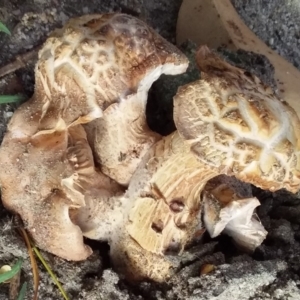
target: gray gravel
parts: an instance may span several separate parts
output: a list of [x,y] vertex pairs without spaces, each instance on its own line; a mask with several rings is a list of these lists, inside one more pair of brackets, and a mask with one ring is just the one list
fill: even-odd
[[252,30],[269,46],[292,63],[295,67],[300,68],[300,0],[295,0],[232,0],[232,2],[241,16],[249,27]]

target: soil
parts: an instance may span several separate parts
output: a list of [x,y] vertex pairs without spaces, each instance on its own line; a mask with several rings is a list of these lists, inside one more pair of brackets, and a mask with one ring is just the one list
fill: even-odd
[[[266,192],[253,188],[254,195],[262,202],[257,213],[269,234],[263,244],[253,253],[247,254],[237,249],[229,237],[221,236],[212,240],[205,234],[201,241],[186,251],[181,258],[182,266],[177,275],[168,282],[163,284],[148,282],[131,285],[121,278],[112,270],[109,258],[109,248],[107,244],[87,241],[94,249],[94,254],[86,261],[74,263],[63,260],[48,253],[41,252],[51,267],[71,299],[84,299],[88,300],[109,299],[171,299],[232,299],[249,300],[270,299],[285,300],[300,299],[300,197],[284,191],[273,193]],[[96,0],[92,1],[70,0],[0,0],[0,19],[12,32],[11,36],[0,34],[0,67],[13,60],[19,55],[41,45],[51,30],[62,25],[71,17],[91,13],[101,13],[115,11],[120,11],[140,17],[171,42],[175,44],[176,19],[182,0],[154,0],[150,1],[136,0]],[[234,5],[249,27],[270,46],[299,68],[300,64],[300,28],[298,23],[300,12],[299,0],[247,0],[233,0]],[[190,73],[174,79],[163,77],[155,84],[150,93],[148,109],[148,119],[151,127],[165,135],[174,129],[172,121],[172,96],[178,85],[192,80],[199,75],[191,65]],[[16,232],[17,225],[11,214],[0,205],[0,267],[5,264],[11,265],[20,257],[24,258],[21,280],[28,282],[27,299],[32,299],[32,273],[27,251],[23,241]],[[25,93],[27,99],[32,95],[34,88],[34,59],[23,68],[14,73],[4,77],[0,81],[1,94]],[[39,299],[63,299],[50,277],[39,263],[40,278]],[[249,70],[268,75],[264,80],[272,84],[272,67],[261,58],[245,56],[242,52],[243,62],[248,61]],[[0,106],[0,139],[2,139],[8,121],[18,104]],[[8,299],[9,284],[0,284],[0,300]],[[213,265],[214,271],[200,276],[201,267],[206,264]],[[189,45],[183,50],[191,56],[193,47]],[[163,113],[165,117],[163,124],[160,117]],[[156,101],[164,95],[164,101]]]

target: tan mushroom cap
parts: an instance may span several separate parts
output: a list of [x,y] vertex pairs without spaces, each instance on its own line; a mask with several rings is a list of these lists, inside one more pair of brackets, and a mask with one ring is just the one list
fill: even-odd
[[[59,120],[55,129],[40,131],[31,137],[23,138],[16,138],[16,132],[12,131],[12,126],[9,125],[0,150],[0,177],[3,203],[6,208],[20,215],[26,227],[38,246],[42,249],[69,260],[82,260],[87,258],[93,251],[84,244],[82,232],[79,226],[75,225],[70,218],[70,209],[77,209],[85,205],[85,193],[95,186],[99,188],[104,185],[111,195],[118,191],[118,185],[112,182],[102,174],[97,174],[94,166],[90,148],[89,148],[83,128],[79,126],[68,130],[63,120]],[[15,127],[19,120],[23,120],[23,109],[22,107],[14,114],[12,123]],[[22,131],[22,122],[17,130]]]
[[[39,58],[36,68],[36,82],[35,97],[42,109],[39,123],[39,129],[53,128],[53,124],[60,117],[69,125],[88,123],[102,116],[102,120],[88,125],[89,139],[94,152],[96,161],[103,166],[102,171],[107,175],[122,184],[127,185],[142,156],[160,136],[149,129],[146,122],[145,111],[148,90],[154,81],[162,74],[176,74],[184,72],[188,65],[188,60],[176,47],[165,40],[145,23],[135,17],[124,14],[113,13],[100,15],[89,15],[72,19],[61,29],[56,30],[47,40],[39,54]],[[114,133],[113,129],[122,132],[127,131],[131,133],[123,136]]]
[[40,51],[35,71],[36,86],[34,95],[43,106],[43,115],[40,121],[39,129],[51,128],[54,121],[61,117],[68,125],[73,122],[82,123],[87,123],[102,116],[102,112],[110,105],[120,101],[128,95],[149,87],[150,83],[146,75],[156,70],[158,66],[163,69],[164,64],[176,66],[184,65],[182,73],[188,62],[183,54],[174,46],[167,42],[139,19],[125,14],[114,13],[110,14],[103,14],[87,15],[69,20],[64,27],[53,32]]
[[273,191],[283,188],[295,193],[300,187],[300,122],[295,111],[279,98],[256,77],[223,61],[206,47],[202,46],[197,53],[197,60],[203,79],[180,88],[174,99],[174,118],[177,129],[190,146],[192,152],[197,156],[199,160],[224,174],[233,175],[243,181],[251,183],[264,189]]
[[[110,16],[110,20],[105,25],[101,24],[100,29],[107,25],[111,30],[110,35],[113,45],[114,52],[106,46],[102,45],[102,51],[110,51],[109,64],[119,74],[111,77],[115,79],[119,78],[129,88],[117,97],[120,98],[104,110],[102,118],[96,120],[87,126],[91,143],[98,163],[101,164],[101,170],[110,177],[123,185],[128,186],[131,177],[143,156],[152,145],[162,137],[150,130],[147,124],[145,112],[149,89],[154,81],[162,74],[176,75],[184,72],[188,66],[188,59],[176,47],[168,42],[142,21],[127,15]],[[107,86],[115,90],[115,84],[105,77],[104,80],[108,80]],[[112,91],[102,90],[106,94]]]

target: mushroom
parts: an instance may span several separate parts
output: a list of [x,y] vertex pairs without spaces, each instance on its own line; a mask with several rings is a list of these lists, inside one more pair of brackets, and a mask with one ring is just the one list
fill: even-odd
[[35,98],[48,111],[41,117],[39,129],[52,128],[54,120],[60,117],[69,125],[84,124],[91,123],[86,126],[88,137],[94,153],[95,159],[101,167],[102,172],[118,182],[126,186],[140,159],[155,142],[160,139],[160,135],[150,130],[146,122],[145,111],[148,91],[154,81],[162,74],[177,74],[182,73],[188,68],[188,60],[176,47],[165,40],[145,23],[135,17],[124,14],[114,13],[115,14],[88,15],[70,20],[64,27],[53,32],[46,42],[39,54],[39,58],[36,68],[36,81]]
[[[2,199],[5,207],[20,215],[37,245],[43,249],[70,260],[83,260],[91,253],[91,249],[83,244],[82,230],[87,236],[100,222],[93,223],[87,214],[94,204],[105,222],[115,217],[108,208],[118,206],[119,200],[109,200],[123,193],[124,189],[97,169],[94,164],[94,158],[82,125],[102,117],[104,121],[86,128],[87,132],[97,136],[89,136],[96,158],[107,163],[102,169],[124,184],[128,181],[141,156],[159,137],[148,128],[145,119],[145,108],[148,90],[153,82],[163,73],[174,74],[182,72],[186,69],[188,62],[184,55],[137,18],[123,14],[115,14],[89,15],[70,20],[64,27],[53,32],[39,52],[39,57],[35,70],[35,92],[31,100],[22,105],[14,115],[10,123],[0,150],[0,179],[2,190]],[[114,134],[113,129],[118,128],[122,130],[123,123],[129,128],[123,138]],[[104,239],[108,236],[98,227]],[[114,118],[118,118],[119,123],[115,124]],[[103,156],[99,156],[99,150],[103,151]],[[119,143],[120,148],[114,147]],[[124,146],[127,150],[122,153]],[[120,154],[123,159],[118,160]]]
[[[150,278],[160,282],[166,280],[177,267],[167,254],[181,253],[187,243],[191,241],[201,221],[201,213],[204,213],[204,224],[212,236],[216,236],[223,230],[233,237],[237,243],[249,250],[254,250],[264,239],[267,233],[252,212],[259,203],[247,189],[243,191],[240,187],[227,181],[220,182],[219,175],[233,176],[237,179],[267,190],[274,191],[284,188],[294,193],[300,188],[300,141],[300,121],[294,110],[286,103],[280,99],[256,77],[223,61],[206,47],[201,47],[197,54],[197,61],[202,74],[202,79],[181,87],[174,98],[174,118],[177,131],[157,142],[147,153],[131,179],[128,190],[125,195],[128,199],[123,221],[118,228],[119,239],[111,240],[111,255],[116,266],[130,278],[137,279]],[[224,187],[227,191],[224,195]]]
[[[5,207],[21,216],[25,226],[39,247],[68,260],[84,260],[93,252],[90,248],[84,244],[82,230],[70,220],[70,211],[85,206],[85,192],[90,192],[95,185],[101,192],[97,195],[99,200],[111,197],[122,190],[118,185],[101,173],[96,171],[91,153],[83,128],[78,125],[69,130],[63,120],[59,120],[55,129],[40,131],[31,137],[21,138],[15,137],[17,133],[9,125],[0,150],[0,173],[2,200]],[[18,130],[21,132],[23,124],[23,109],[19,109],[13,116],[12,124],[16,125],[18,121],[22,121]]]
[[[133,173],[136,169],[141,159],[152,145],[162,137],[160,135],[150,130],[147,124],[145,114],[148,91],[154,81],[162,74],[175,75],[185,72],[188,66],[188,60],[175,46],[169,43],[144,23],[138,19],[125,15],[119,15],[109,21],[115,32],[114,39],[115,49],[114,57],[112,53],[110,59],[110,64],[114,65],[119,61],[120,72],[124,76],[123,80],[129,86],[129,90],[120,99],[105,109],[103,116],[87,125],[87,129],[95,156],[96,161],[101,165],[102,172],[122,185],[127,186]],[[115,75],[109,75],[107,79],[109,84],[110,77],[114,78]],[[116,83],[111,82],[112,86]]]
[[[197,61],[202,74],[202,79],[181,87],[174,99],[174,116],[177,132],[163,138],[148,129],[145,119],[145,109],[147,92],[151,84],[162,72],[174,74],[184,71],[187,65],[186,58],[143,23],[135,18],[120,14],[86,16],[72,20],[62,29],[57,31],[48,39],[40,53],[36,71],[36,89],[33,98],[18,109],[11,120],[0,151],[0,176],[3,203],[8,209],[20,214],[38,246],[64,258],[74,260],[85,259],[92,251],[84,244],[82,235],[94,239],[107,240],[111,247],[111,255],[115,266],[133,280],[148,278],[163,282],[177,269],[173,254],[180,254],[202,224],[200,216],[204,213],[204,223],[213,237],[224,230],[243,246],[252,249],[264,240],[266,232],[252,213],[258,202],[247,190],[243,191],[232,181],[217,176],[224,174],[272,191],[283,188],[296,192],[300,187],[299,162],[299,119],[295,112],[256,77],[224,62],[204,46],[197,52]],[[123,140],[116,134],[116,130],[125,132]],[[105,175],[94,165],[94,158],[100,166]],[[128,186],[126,193],[123,186]]]

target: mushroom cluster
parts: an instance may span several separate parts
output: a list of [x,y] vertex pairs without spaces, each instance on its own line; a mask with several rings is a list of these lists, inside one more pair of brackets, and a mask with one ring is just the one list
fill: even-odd
[[205,46],[200,47],[197,53],[197,62],[202,79],[179,88],[174,98],[174,119],[177,130],[165,138],[149,129],[145,115],[148,91],[154,81],[162,74],[179,74],[185,72],[189,61],[177,48],[166,41],[139,19],[123,14],[86,15],[71,20],[61,29],[57,30],[50,36],[41,50],[35,71],[36,83],[34,96],[16,111],[10,122],[0,150],[0,179],[4,206],[21,216],[27,229],[39,247],[68,260],[84,260],[93,252],[84,242],[83,237],[109,242],[113,265],[131,280],[148,279],[163,281],[171,276],[176,267],[172,255],[181,253],[186,245],[192,241],[199,229],[205,227],[213,238],[223,232],[230,235],[239,245],[251,250],[260,245],[267,233],[253,212],[260,202],[252,196],[250,184],[273,191],[283,188],[296,193],[300,186],[300,122],[296,113],[256,77],[223,61]]

